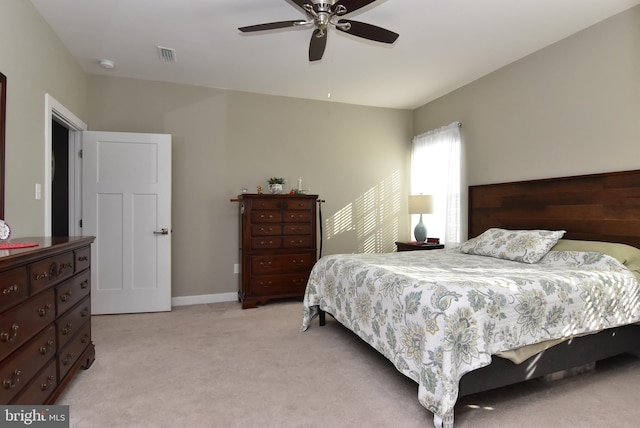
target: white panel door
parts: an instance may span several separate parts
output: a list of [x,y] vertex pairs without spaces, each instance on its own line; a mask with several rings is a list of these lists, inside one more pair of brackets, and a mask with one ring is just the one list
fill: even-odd
[[96,239],[92,247],[92,314],[107,314],[171,311],[171,136],[163,134],[149,134],[85,131],[83,135],[82,179],[82,230],[84,236],[94,235]]

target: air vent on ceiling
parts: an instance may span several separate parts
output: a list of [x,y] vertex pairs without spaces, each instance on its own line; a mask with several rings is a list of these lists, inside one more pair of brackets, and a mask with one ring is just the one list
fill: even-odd
[[157,46],[158,51],[160,56],[160,59],[166,62],[173,63],[177,62],[176,61],[176,56],[175,49],[159,46]]

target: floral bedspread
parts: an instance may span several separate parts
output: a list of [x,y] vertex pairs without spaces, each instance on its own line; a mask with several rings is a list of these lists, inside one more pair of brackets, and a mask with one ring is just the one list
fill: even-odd
[[490,364],[492,354],[551,339],[564,338],[640,321],[640,285],[632,273],[616,260],[600,253],[552,251],[536,264],[529,264],[461,253],[456,249],[373,254],[332,255],[321,258],[311,272],[304,299],[303,331],[307,329],[320,308],[328,312],[390,360],[400,372],[418,382],[418,401],[434,414],[434,425],[452,427],[454,406],[457,400],[459,379],[466,373]]

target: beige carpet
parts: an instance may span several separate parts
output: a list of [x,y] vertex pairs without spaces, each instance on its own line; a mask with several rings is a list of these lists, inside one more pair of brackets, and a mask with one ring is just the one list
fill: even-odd
[[[327,326],[320,328],[316,322],[306,333],[299,333],[302,309],[301,302],[279,302],[243,311],[236,302],[174,308],[170,313],[93,316],[93,336],[97,354],[96,361],[89,370],[81,372],[57,403],[70,405],[70,425],[75,428],[128,427],[432,427],[432,415],[417,402],[417,384],[397,372],[389,362],[328,316]],[[640,422],[640,359],[625,356],[606,362],[590,373],[550,383],[535,380],[519,385],[463,398],[456,408],[456,428],[481,427],[501,428],[526,427],[636,427]]]

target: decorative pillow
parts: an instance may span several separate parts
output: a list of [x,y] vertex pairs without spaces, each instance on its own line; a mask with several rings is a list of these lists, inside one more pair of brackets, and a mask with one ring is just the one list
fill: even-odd
[[555,251],[581,251],[602,253],[611,256],[617,260],[638,276],[640,273],[640,249],[626,244],[597,241],[592,241],[570,240],[562,239],[550,250]]
[[563,235],[566,231],[562,230],[558,231],[540,230],[511,230],[495,228],[491,228],[480,235],[467,241],[461,246],[460,251],[464,253],[498,258],[527,263],[536,263],[546,254],[547,254]]

